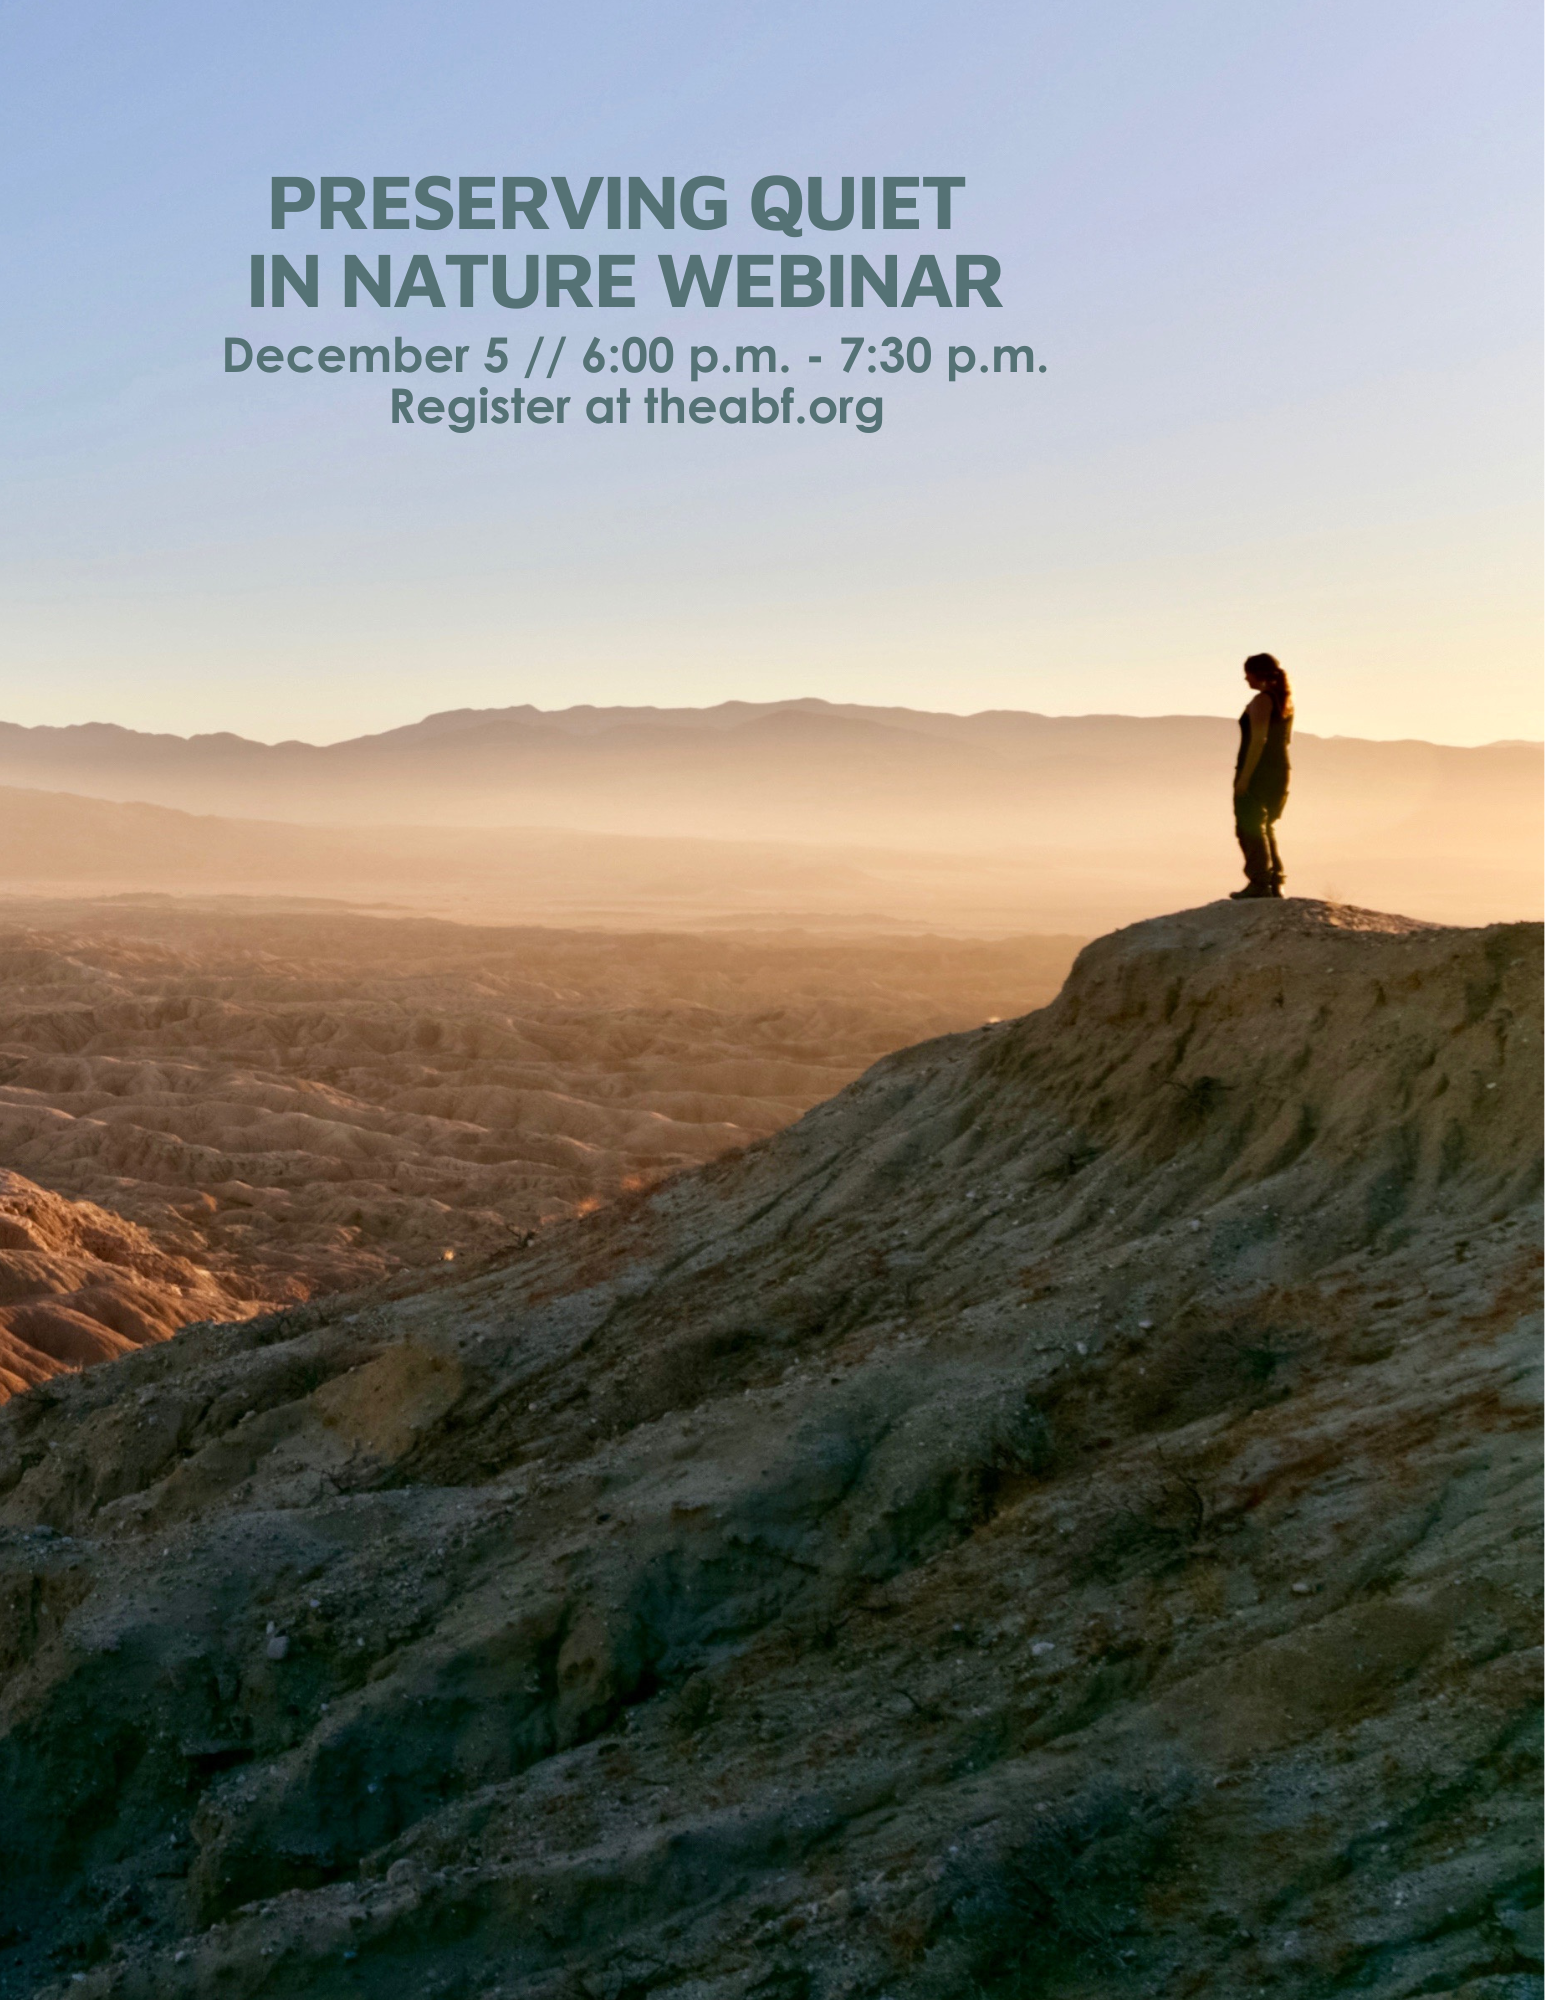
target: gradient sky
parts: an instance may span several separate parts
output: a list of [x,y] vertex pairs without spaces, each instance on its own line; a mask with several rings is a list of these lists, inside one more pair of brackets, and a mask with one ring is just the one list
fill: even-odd
[[[1235,712],[1243,653],[1269,647],[1290,667],[1306,730],[1466,742],[1540,735],[1539,10],[1523,0],[1375,0],[878,4],[505,6],[28,3],[0,6],[0,105],[5,195],[0,717],[329,740],[463,706],[825,697],[963,710]],[[1033,384],[890,383],[879,436],[826,431],[393,431],[381,382],[222,376],[220,339],[281,320],[246,303],[250,252],[525,250],[522,236],[384,238],[267,229],[270,173],[722,173],[740,216],[719,236],[545,238],[541,249],[779,250],[743,213],[759,173],[960,173],[968,180],[947,238],[818,238],[821,250],[989,250],[1004,263],[1002,313],[674,314],[660,301],[631,313],[287,311],[288,338],[447,337],[636,331],[788,342],[856,329],[1032,341],[1049,371]]]

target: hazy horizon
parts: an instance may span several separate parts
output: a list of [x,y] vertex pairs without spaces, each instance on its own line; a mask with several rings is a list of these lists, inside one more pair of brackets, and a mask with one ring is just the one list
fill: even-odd
[[[113,727],[26,730],[0,724],[0,811],[8,822],[0,889],[313,892],[472,917],[622,925],[795,921],[920,925],[984,935],[1040,930],[1088,933],[1228,892],[1238,878],[1228,793],[1238,731],[1228,717],[1075,717],[878,710],[814,702],[681,711],[452,712],[333,745],[145,734]],[[1293,785],[1282,833],[1290,891],[1451,923],[1534,917],[1541,911],[1541,745],[1471,747],[1303,735],[1296,742]]]

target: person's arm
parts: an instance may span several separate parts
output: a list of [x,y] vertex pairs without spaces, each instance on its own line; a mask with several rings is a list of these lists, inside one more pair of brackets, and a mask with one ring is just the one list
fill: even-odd
[[1247,709],[1250,725],[1249,738],[1244,759],[1235,782],[1235,794],[1244,794],[1263,754],[1268,738],[1271,710],[1271,697],[1264,691],[1255,695]]

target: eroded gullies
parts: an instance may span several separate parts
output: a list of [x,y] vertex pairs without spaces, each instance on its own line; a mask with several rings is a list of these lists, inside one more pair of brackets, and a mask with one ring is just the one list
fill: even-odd
[[[842,1086],[886,1049],[1050,998],[1071,956],[1071,941],[811,940],[497,929],[355,916],[203,912],[163,904],[57,906],[49,926],[0,934],[0,1149],[31,1186],[0,1194],[0,1217],[48,1242],[0,1240],[1,1392],[207,1319],[232,1319],[316,1296],[518,1255],[544,1225],[769,1135]],[[105,1268],[84,1244],[115,1242]]]
[[[621,1211],[566,1224],[510,1270],[357,1314],[325,1309],[194,1334],[17,1401],[0,1422],[16,1635],[6,1691],[11,1789],[24,1814],[5,1867],[32,1934],[10,1948],[17,1989],[134,1993],[1059,1995],[1498,1991],[1531,1977],[1535,1802],[1538,931],[1436,932],[1292,905],[1191,913],[1101,941],[1046,1013],[894,1057],[792,1130]],[[1201,1111],[1181,1099],[1197,1075],[1219,1079]],[[134,1427],[147,1389],[166,1428]]]

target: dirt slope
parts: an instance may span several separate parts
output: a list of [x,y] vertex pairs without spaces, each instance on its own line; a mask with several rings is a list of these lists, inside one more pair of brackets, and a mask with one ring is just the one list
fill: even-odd
[[3,1859],[6,1994],[475,1996],[552,2000],[925,2000],[925,1996],[1418,1996],[1513,2000],[1539,1992],[1537,1451],[1540,934],[1534,926],[1462,932],[1297,902],[1202,908],[1089,946],[1051,1008],[895,1055],[785,1133],[620,1210],[568,1224],[509,1272],[363,1314],[319,1310],[201,1331],[15,1400],[0,1417],[7,1580]]

